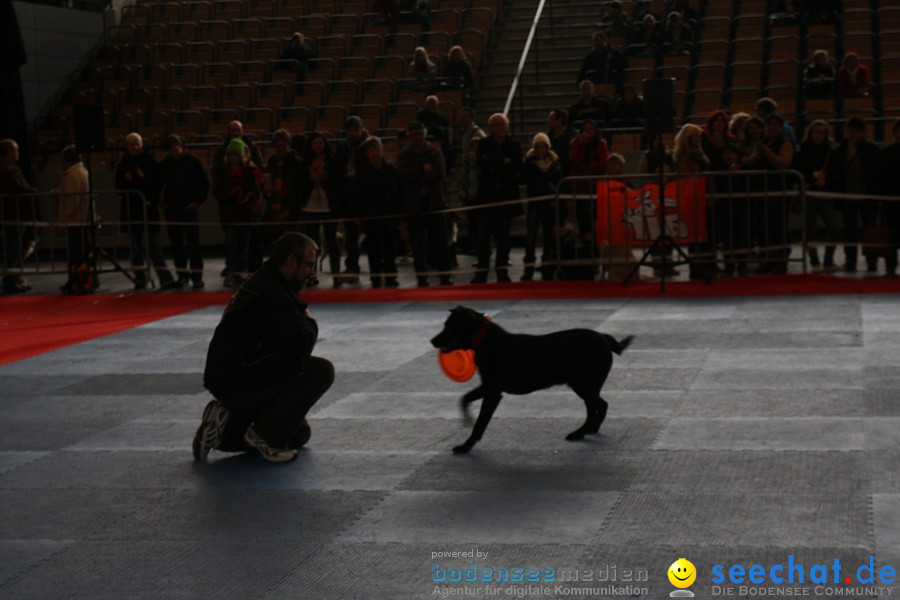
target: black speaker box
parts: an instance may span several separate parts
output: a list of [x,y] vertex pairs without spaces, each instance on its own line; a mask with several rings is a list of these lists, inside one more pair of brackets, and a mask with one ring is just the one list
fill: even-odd
[[106,142],[103,105],[74,105],[74,129],[76,149],[81,153],[105,151]]
[[675,105],[675,78],[654,78],[643,80],[643,89],[645,120],[645,128],[648,133],[671,133],[675,131],[675,118],[676,114]]

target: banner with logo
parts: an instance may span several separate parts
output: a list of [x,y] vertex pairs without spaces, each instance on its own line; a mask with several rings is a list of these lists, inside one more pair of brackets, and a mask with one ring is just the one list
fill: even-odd
[[[599,180],[597,186],[597,241],[615,246],[632,245],[650,245],[660,236],[659,199],[659,184],[649,183],[640,188],[634,189],[617,180]],[[705,192],[706,184],[705,178],[686,177],[668,182],[664,187],[664,231],[677,243],[685,244],[706,241],[707,233]]]

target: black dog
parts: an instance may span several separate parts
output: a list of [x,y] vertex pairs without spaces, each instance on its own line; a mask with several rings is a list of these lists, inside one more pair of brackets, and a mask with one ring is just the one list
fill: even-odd
[[600,396],[600,391],[612,366],[612,353],[621,354],[631,342],[632,335],[619,342],[611,336],[586,329],[571,329],[543,335],[511,334],[492,322],[488,317],[469,308],[459,306],[451,310],[442,332],[430,340],[433,346],[445,352],[460,349],[473,349],[483,384],[467,393],[461,399],[463,412],[469,419],[467,407],[473,401],[483,399],[480,412],[471,435],[464,443],[453,448],[454,453],[466,453],[480,440],[504,392],[521,395],[560,384],[567,384],[585,402],[588,417],[583,425],[566,436],[567,441],[581,439],[586,433],[597,433],[607,413],[608,405]]

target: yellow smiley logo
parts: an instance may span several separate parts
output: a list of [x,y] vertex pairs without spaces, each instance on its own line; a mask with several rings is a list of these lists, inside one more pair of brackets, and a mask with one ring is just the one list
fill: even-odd
[[668,574],[668,578],[672,585],[678,588],[686,588],[692,585],[696,578],[697,572],[695,567],[691,562],[684,558],[680,558],[669,567]]

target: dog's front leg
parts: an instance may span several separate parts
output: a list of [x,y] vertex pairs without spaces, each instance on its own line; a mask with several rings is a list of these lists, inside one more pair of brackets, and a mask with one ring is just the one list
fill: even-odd
[[484,397],[484,386],[481,385],[466,393],[461,399],[460,405],[466,425],[472,425],[472,419],[468,410],[468,405],[474,401],[478,400]]
[[458,454],[462,453],[466,453],[480,440],[498,405],[502,397],[499,392],[491,392],[484,395],[479,415],[476,421],[472,432],[468,439],[462,444],[453,448],[453,452]]

